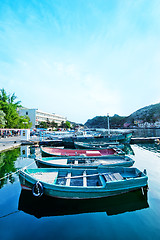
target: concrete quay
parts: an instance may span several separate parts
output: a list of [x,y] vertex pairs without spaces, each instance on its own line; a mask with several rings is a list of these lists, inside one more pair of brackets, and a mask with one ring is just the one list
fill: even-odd
[[[40,140],[32,138],[31,139],[30,141],[23,141],[21,140],[21,136],[14,136],[12,137],[0,138],[0,152],[2,152],[10,150],[21,146],[22,145],[35,145],[39,146],[44,145],[60,146],[62,145],[61,141],[57,140],[40,141]],[[158,139],[160,139],[160,137],[149,137],[143,138],[145,137],[140,137],[138,138],[131,138],[131,144],[144,143],[153,143]]]
[[130,144],[145,143],[156,143],[154,142],[158,139],[160,139],[160,137],[139,137],[135,138],[131,138],[131,140]]
[[21,136],[14,136],[12,137],[0,138],[0,152],[2,152],[10,150],[18,147],[21,146]]

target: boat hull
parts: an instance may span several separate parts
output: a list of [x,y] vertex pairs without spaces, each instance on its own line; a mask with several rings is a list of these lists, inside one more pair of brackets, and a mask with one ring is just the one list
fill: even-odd
[[76,157],[72,158],[71,157],[67,158],[62,157],[56,158],[58,157],[37,158],[35,159],[36,163],[39,168],[81,168],[92,169],[90,168],[96,169],[99,167],[119,167],[130,167],[134,164],[134,160],[127,156],[123,157],[119,156],[115,157],[114,155],[114,158],[100,158],[102,157],[96,158],[80,158]]

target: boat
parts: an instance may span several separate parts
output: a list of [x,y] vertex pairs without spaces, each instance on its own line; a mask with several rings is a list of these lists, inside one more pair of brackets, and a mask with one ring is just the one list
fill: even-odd
[[105,142],[103,143],[117,142],[125,144],[129,144],[131,140],[132,134],[132,132],[112,132],[112,130],[110,134],[100,134],[96,136],[80,136],[64,137],[62,140],[64,146],[67,147],[74,147],[74,142],[84,142],[88,143],[97,142],[98,145],[99,141],[101,143]]
[[50,147],[41,147],[42,156],[44,157],[47,156],[109,156],[114,154],[120,154],[124,155],[125,154],[121,149],[115,148],[95,149],[97,150],[89,149],[66,149]]
[[113,155],[114,157],[107,158],[97,157],[83,157],[78,156],[64,157],[58,157],[35,158],[36,163],[38,167],[49,168],[49,167],[60,168],[94,168],[96,169],[98,167],[113,167],[118,166],[129,167],[133,165],[134,164],[134,160],[127,156],[117,156]]
[[144,195],[140,189],[135,191],[134,191],[115,196],[108,197],[99,199],[62,199],[50,197],[44,195],[38,199],[34,197],[31,191],[23,190],[21,191],[18,204],[18,210],[22,211],[35,217],[39,219],[39,218],[53,216],[58,216],[73,215],[77,214],[102,212],[107,214],[109,216],[116,215],[128,212],[131,212],[144,209],[149,207],[147,196],[147,190]]
[[74,141],[74,145],[76,149],[93,149],[102,148],[106,148],[110,147],[111,148],[115,147],[121,149],[125,148],[124,147],[124,144],[119,144],[119,142],[101,142],[97,143],[96,141],[90,142],[92,143],[82,142],[78,142]]
[[147,186],[148,178],[146,174],[146,170],[142,172],[136,168],[115,167],[113,168],[101,168],[93,169],[55,168],[45,168],[23,169],[19,170],[19,176],[20,182],[22,189],[31,190],[34,196],[39,197],[43,195],[43,194],[52,197],[72,199],[88,199],[101,198],[116,195],[142,188],[144,190]]

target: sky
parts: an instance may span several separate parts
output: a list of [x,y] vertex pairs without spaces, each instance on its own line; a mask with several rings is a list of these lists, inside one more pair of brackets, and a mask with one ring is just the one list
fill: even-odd
[[14,93],[23,106],[29,108],[36,108],[45,112],[54,113],[67,117],[68,120],[79,123],[84,123],[89,119],[99,116],[114,115],[126,116],[143,107],[160,102],[160,0],[0,0],[0,89],[4,88],[8,94]]

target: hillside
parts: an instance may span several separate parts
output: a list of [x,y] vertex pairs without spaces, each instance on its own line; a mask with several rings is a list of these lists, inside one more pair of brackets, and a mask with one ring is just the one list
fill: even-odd
[[160,119],[160,103],[156,104],[155,104],[147,106],[136,111],[126,118],[128,122],[129,120],[130,122],[134,120],[143,120],[145,122],[154,122]]
[[[120,116],[116,114],[112,117],[110,117],[110,127],[113,128],[123,128],[125,122],[129,124],[127,125],[134,126],[135,121],[137,121],[153,123],[157,121],[160,121],[160,103],[157,104],[153,104],[142,108],[134,112],[130,115],[125,117]],[[107,117],[105,116],[97,116],[92,119],[89,119],[85,124],[85,126],[95,128],[107,128]]]

